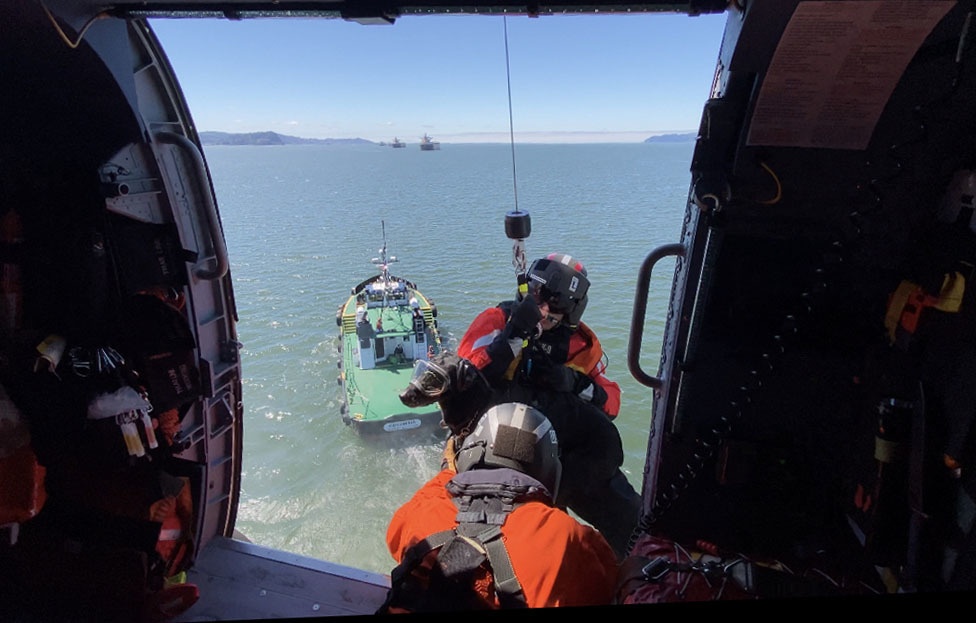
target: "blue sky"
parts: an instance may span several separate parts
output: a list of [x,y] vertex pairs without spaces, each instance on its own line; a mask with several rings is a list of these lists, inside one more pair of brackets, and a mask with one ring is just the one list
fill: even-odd
[[[426,132],[443,142],[509,142],[508,79],[506,75],[505,22],[501,16],[407,16],[387,26],[368,26],[336,19],[254,18],[237,21],[221,19],[165,19],[151,22],[178,76],[198,129],[232,132],[270,131],[310,138],[360,138],[380,142],[396,137],[413,144]],[[513,15],[507,18],[513,128],[517,142],[640,141],[653,134],[696,130],[710,88],[727,15],[653,14],[625,15],[563,15],[534,18]]]

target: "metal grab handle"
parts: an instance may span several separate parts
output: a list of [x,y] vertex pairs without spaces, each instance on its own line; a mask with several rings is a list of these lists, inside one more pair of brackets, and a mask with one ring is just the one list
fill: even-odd
[[633,377],[643,385],[653,388],[660,388],[663,383],[662,379],[648,374],[641,369],[639,360],[642,344],[643,333],[651,275],[654,266],[659,260],[669,256],[684,256],[686,252],[685,246],[679,242],[659,247],[651,252],[642,263],[639,271],[638,276],[627,357],[628,367]]
[[[211,240],[215,266],[211,269],[207,268],[206,264],[211,258],[201,258],[194,266],[193,271],[198,278],[206,280],[220,279],[227,273],[229,266],[226,247],[220,222],[212,192],[208,185],[199,189],[203,199],[209,235]],[[194,177],[198,179],[208,179],[206,166],[202,156],[196,145],[185,136],[170,132],[159,132],[155,136],[163,142],[171,144],[183,149],[194,161],[197,173]]]

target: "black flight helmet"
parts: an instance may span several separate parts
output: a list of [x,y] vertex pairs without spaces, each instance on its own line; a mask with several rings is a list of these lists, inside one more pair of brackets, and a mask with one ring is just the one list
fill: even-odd
[[540,305],[544,302],[549,304],[550,311],[564,314],[563,322],[572,328],[578,326],[588,301],[587,293],[590,283],[587,277],[587,272],[583,264],[565,253],[551,253],[544,258],[535,260],[527,270],[528,291]]

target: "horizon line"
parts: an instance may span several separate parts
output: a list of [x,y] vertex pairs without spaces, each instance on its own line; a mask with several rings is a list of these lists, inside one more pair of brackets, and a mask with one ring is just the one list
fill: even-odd
[[[639,143],[656,136],[697,134],[698,130],[691,129],[685,130],[607,131],[525,131],[515,133],[514,143],[559,144],[588,143]],[[510,144],[513,140],[509,132],[459,132],[430,137],[437,142],[448,144]],[[412,143],[404,140],[398,134],[390,138],[376,139],[359,136],[355,137],[343,137],[339,136],[325,137],[304,136],[271,130],[262,130],[246,132],[233,132],[222,130],[201,130],[200,133],[212,132],[236,135],[258,134],[268,132],[299,139],[325,141],[329,140],[342,141],[360,140],[376,144],[392,142],[393,138],[398,138],[406,144],[419,144],[419,138]]]

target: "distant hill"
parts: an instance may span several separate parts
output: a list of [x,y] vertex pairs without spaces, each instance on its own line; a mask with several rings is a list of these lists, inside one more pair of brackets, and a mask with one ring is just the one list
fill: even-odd
[[686,142],[691,142],[695,141],[697,137],[697,133],[681,133],[677,134],[666,134],[653,136],[648,138],[643,141],[645,143],[663,143]]
[[374,144],[373,142],[361,138],[349,139],[337,139],[333,138],[319,139],[304,138],[282,135],[272,131],[249,133],[231,133],[212,131],[199,132],[200,139],[203,145],[277,145],[300,144]]

